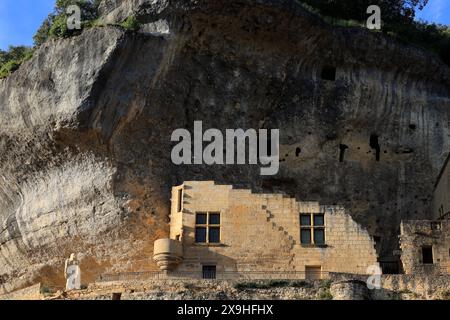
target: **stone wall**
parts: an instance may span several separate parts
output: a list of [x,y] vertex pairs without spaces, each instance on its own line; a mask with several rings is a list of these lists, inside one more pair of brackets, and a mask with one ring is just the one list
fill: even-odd
[[194,299],[217,300],[275,299],[292,300],[314,299],[319,300],[324,299],[349,300],[347,299],[394,300],[402,299],[411,300],[450,299],[450,276],[425,277],[413,275],[382,275],[382,289],[368,290],[365,283],[366,277],[359,277],[352,275],[334,274],[332,280],[287,280],[283,281],[257,280],[222,281],[214,280],[175,280],[153,281],[134,281],[99,283],[91,284],[87,289],[54,295],[53,298],[84,299],[96,299],[111,300],[114,293],[120,294],[122,300],[142,300],[146,299],[155,300],[173,299],[178,300],[190,300]]
[[450,166],[448,165],[450,158],[450,154],[444,164],[438,177],[433,195],[432,211],[432,215],[434,219],[438,219],[450,212]]
[[13,292],[8,294],[0,295],[0,300],[37,300],[41,299],[41,284],[39,283],[32,286],[19,290]]
[[[407,274],[450,274],[450,220],[435,221],[425,220],[416,220],[414,221],[402,221],[401,226],[400,245],[401,243],[401,259],[404,271]],[[424,264],[422,254],[423,247],[432,247],[433,264]]]
[[[349,216],[341,206],[322,206],[315,202],[300,202],[280,194],[253,194],[251,190],[235,189],[226,185],[217,185],[210,181],[204,182],[190,181],[183,184],[183,222],[181,235],[184,251],[184,260],[176,271],[201,271],[203,265],[217,265],[217,272],[238,271],[291,271],[304,272],[306,266],[321,267],[321,271],[332,271],[365,274],[368,266],[378,265],[374,242],[370,235]],[[219,245],[195,244],[195,212],[221,212],[221,240]],[[323,213],[325,218],[325,245],[317,246],[300,244],[300,213]],[[171,232],[172,237],[179,232],[179,214],[176,210],[172,213],[175,232]],[[176,209],[178,205],[172,205],[172,209]],[[173,197],[178,189],[174,188]]]
[[342,280],[344,281],[339,281],[332,284],[330,289],[330,293],[332,294],[334,300],[368,300],[370,296],[369,290],[367,286],[366,282],[358,280]]

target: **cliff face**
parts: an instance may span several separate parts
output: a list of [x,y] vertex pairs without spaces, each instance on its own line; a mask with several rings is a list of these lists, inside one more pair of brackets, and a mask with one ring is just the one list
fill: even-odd
[[[427,52],[395,42],[383,35],[358,29],[333,28],[303,10],[293,1],[104,1],[102,11],[105,21],[117,22],[134,12],[143,24],[141,32],[132,34],[111,26],[87,30],[79,37],[47,42],[15,73],[0,83],[0,290],[8,290],[38,281],[50,284],[61,284],[63,280],[63,261],[72,252],[81,253],[82,282],[90,282],[101,272],[155,270],[156,266],[151,260],[153,240],[166,234],[170,200],[170,187],[186,180],[212,180],[260,191],[283,191],[301,200],[318,200],[323,203],[340,204],[379,241],[378,251],[382,257],[389,257],[397,246],[399,220],[427,217],[434,182],[449,148],[450,69]],[[174,166],[170,159],[172,131],[178,128],[192,129],[195,120],[203,120],[203,128],[280,128],[281,160],[280,173],[272,177],[261,177],[257,166]],[[323,65],[336,66],[336,81],[323,81],[320,76]],[[343,162],[339,162],[341,145],[346,145]],[[379,161],[375,158],[379,145]]]

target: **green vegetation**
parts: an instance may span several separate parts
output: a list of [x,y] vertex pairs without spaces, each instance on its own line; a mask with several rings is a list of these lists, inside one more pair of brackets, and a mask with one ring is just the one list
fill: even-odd
[[295,288],[310,288],[314,286],[310,283],[306,281],[302,280],[291,281],[291,286]]
[[48,295],[52,293],[50,289],[51,288],[45,287],[47,286],[42,286],[40,289],[40,293],[43,295]]
[[[429,0],[342,0],[338,1],[334,0],[297,0],[304,8],[314,13],[319,15],[326,21],[332,25],[348,27],[364,27],[367,19],[369,16],[366,12],[369,5],[378,5],[381,10],[382,27],[381,32],[392,36],[404,43],[409,43],[424,48],[433,52],[437,55],[448,65],[450,65],[450,27],[442,25],[432,24],[414,20],[416,11],[424,8]],[[380,32],[377,29],[373,32]]]
[[140,25],[138,21],[134,16],[130,16],[124,21],[119,25],[121,26],[127,30],[130,30],[135,31],[139,29]]
[[[442,59],[450,67],[450,27],[414,21],[416,11],[422,9],[429,0],[295,0],[306,9],[320,16],[331,25],[345,27],[364,27],[368,15],[366,11],[369,5],[378,5],[381,9],[381,16],[383,24],[381,32],[392,36],[405,43],[410,43],[432,51]],[[33,38],[34,40],[35,48],[52,38],[63,38],[80,34],[82,29],[98,26],[98,8],[101,0],[56,0],[54,11],[45,19]],[[11,47],[7,51],[0,50],[0,78],[4,78],[19,68],[22,63],[31,58],[35,49],[23,46]],[[68,15],[66,11],[70,5],[76,5],[80,8],[81,20],[81,30],[70,30],[67,26]],[[136,17],[131,16],[118,25],[127,30],[134,31],[138,29],[140,25]]]
[[[31,58],[35,49],[50,39],[57,38],[64,38],[72,36],[79,35],[83,29],[90,28],[96,26],[101,26],[98,22],[98,6],[102,0],[56,0],[54,11],[46,18],[37,31],[33,38],[34,42],[34,48],[19,46],[15,47],[11,46],[8,51],[4,51],[0,50],[0,79],[6,77],[13,72],[18,69],[23,62]],[[70,30],[68,27],[67,21],[69,17],[67,10],[70,5],[76,5],[80,8],[81,20],[81,30],[74,29]],[[139,28],[140,24],[134,16],[129,17],[119,25],[127,30],[135,31]]]
[[235,289],[239,290],[252,289],[268,289],[276,287],[284,287],[289,286],[289,282],[288,281],[280,280],[269,280],[271,281],[255,282],[249,282],[237,283],[234,285]]
[[80,8],[81,20],[81,28],[91,27],[98,17],[98,8],[101,0],[56,0],[55,9],[44,21],[33,38],[36,46],[38,46],[42,44],[50,38],[58,38],[67,37],[80,34],[81,30],[74,29],[70,30],[67,26],[67,21],[69,17],[67,10],[69,6],[74,5],[78,6]]
[[328,289],[330,288],[332,283],[333,283],[333,280],[329,279],[324,279],[320,280],[320,288],[324,288]]
[[0,79],[7,77],[11,73],[18,69],[21,64],[25,61],[29,60],[32,56],[34,49],[29,47],[23,46],[10,46],[7,52],[0,49]]
[[322,291],[321,291],[318,297],[321,300],[331,300],[333,299],[333,295],[331,293],[330,289],[326,289]]

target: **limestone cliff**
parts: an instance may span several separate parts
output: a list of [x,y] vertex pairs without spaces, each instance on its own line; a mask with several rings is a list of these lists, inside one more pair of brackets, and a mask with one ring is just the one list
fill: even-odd
[[[91,282],[99,273],[157,269],[151,260],[153,240],[166,234],[170,200],[170,187],[186,180],[208,180],[250,188],[256,191],[283,191],[301,200],[318,200],[323,203],[342,204],[379,242],[380,257],[391,257],[398,244],[397,236],[400,220],[427,217],[433,184],[449,148],[450,69],[431,54],[363,29],[331,27],[317,17],[305,11],[294,1],[203,1],[123,0],[103,2],[101,9],[104,21],[115,23],[134,13],[142,24],[141,32],[131,33],[116,27],[87,29],[81,36],[47,42],[16,72],[0,83],[0,290],[9,290],[40,281],[50,285],[63,283],[63,261],[72,251],[81,253],[82,282]],[[178,128],[192,129],[194,120],[202,120],[205,128],[279,128],[282,160],[280,173],[273,177],[261,177],[257,166],[174,166],[170,160],[171,132]],[[336,66],[336,81],[323,81],[319,75],[324,65]],[[343,163],[339,161],[342,145],[347,146]]]

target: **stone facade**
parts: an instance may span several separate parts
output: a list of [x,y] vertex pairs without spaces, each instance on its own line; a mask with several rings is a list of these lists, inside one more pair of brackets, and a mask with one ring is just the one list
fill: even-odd
[[330,292],[332,295],[334,300],[368,300],[370,295],[369,290],[365,281],[355,280],[345,280],[336,282],[331,285]]
[[41,291],[42,288],[40,283],[36,284],[8,294],[0,295],[0,301],[3,300],[38,300],[42,298]]
[[450,155],[448,156],[443,166],[436,182],[434,191],[433,195],[432,214],[432,218],[437,219],[450,218],[450,168],[448,165],[450,159]]
[[[201,182],[189,181],[178,187],[173,187],[170,227],[170,239],[181,243],[183,250],[182,262],[172,271],[177,272],[192,272],[200,275],[204,266],[215,266],[217,274],[231,272],[244,272],[248,273],[267,272],[305,273],[306,277],[323,277],[328,271],[365,274],[368,266],[378,265],[374,241],[367,232],[363,229],[340,206],[323,206],[316,202],[300,202],[280,194],[255,194],[248,190],[233,189],[230,185],[217,185],[210,181]],[[220,242],[212,244],[200,243],[196,242],[196,214],[209,213],[220,213]],[[319,245],[301,243],[301,235],[300,214],[314,215],[319,214],[324,216],[324,242]],[[162,254],[161,250],[155,246],[155,257]]]
[[412,221],[402,221],[401,226],[400,244],[402,253],[401,256],[404,272],[407,274],[421,274],[425,273],[432,274],[450,274],[450,220],[431,221],[429,220],[414,220]]

